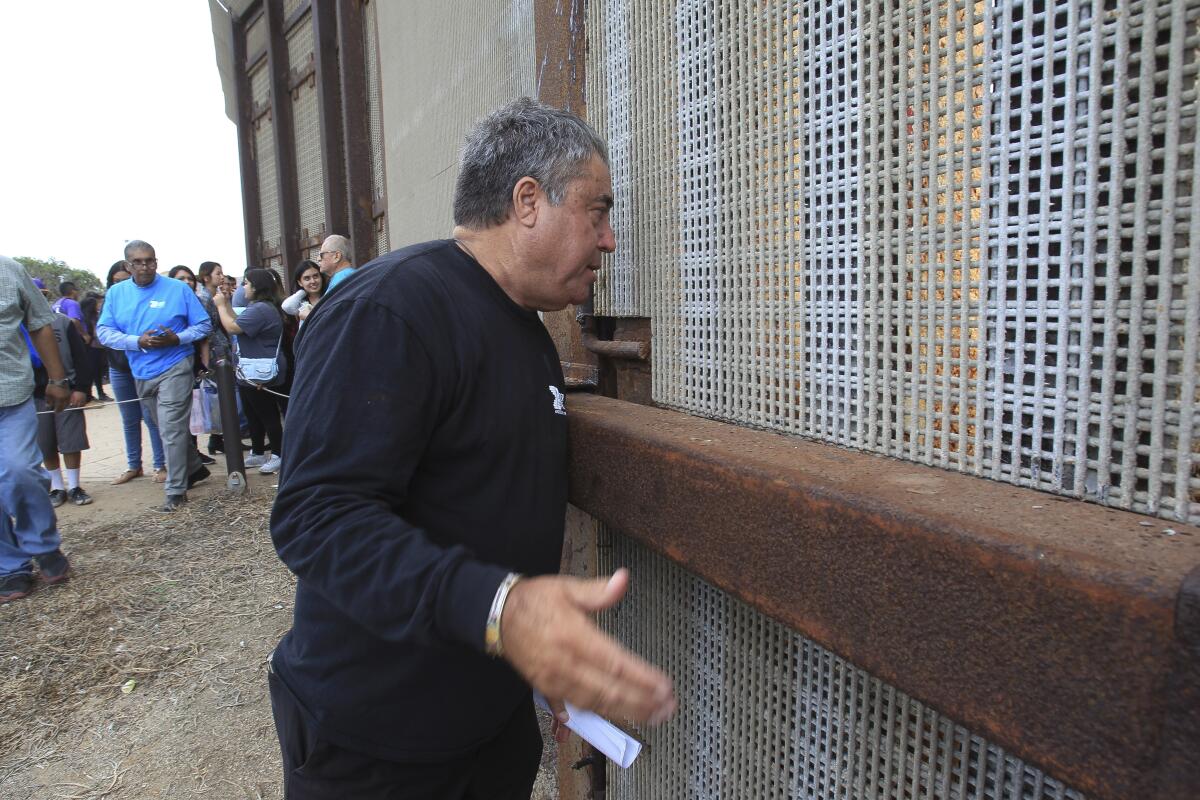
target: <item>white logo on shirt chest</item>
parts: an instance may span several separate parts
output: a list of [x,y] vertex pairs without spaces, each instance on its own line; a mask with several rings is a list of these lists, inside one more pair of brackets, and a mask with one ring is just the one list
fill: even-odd
[[165,301],[159,300],[149,300],[149,307],[155,309],[162,308],[166,305]]
[[553,405],[554,413],[561,415],[566,415],[565,404],[565,395],[555,386],[551,385],[547,387],[553,396]]

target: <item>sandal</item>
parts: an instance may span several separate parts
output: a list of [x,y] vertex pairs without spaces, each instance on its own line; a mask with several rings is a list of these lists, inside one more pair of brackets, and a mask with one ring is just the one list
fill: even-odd
[[120,485],[128,482],[138,477],[143,476],[143,471],[141,467],[134,469],[129,469],[113,480],[111,481],[111,485]]
[[164,466],[163,468],[159,468],[155,471],[154,478],[154,483],[163,483],[167,480],[168,474],[167,470]]

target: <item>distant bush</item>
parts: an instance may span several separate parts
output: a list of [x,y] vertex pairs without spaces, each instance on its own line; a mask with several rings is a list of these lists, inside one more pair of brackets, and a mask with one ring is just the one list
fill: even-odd
[[58,287],[61,282],[68,281],[74,282],[81,295],[89,291],[102,291],[104,287],[99,278],[94,274],[86,270],[72,268],[63,261],[52,258],[45,260],[29,257],[19,256],[14,259],[23,265],[31,277],[42,279],[53,298],[58,298]]

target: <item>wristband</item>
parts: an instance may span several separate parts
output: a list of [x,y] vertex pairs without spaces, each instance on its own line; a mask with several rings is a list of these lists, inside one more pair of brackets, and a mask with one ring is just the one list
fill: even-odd
[[500,623],[507,597],[513,586],[523,577],[519,574],[510,572],[504,579],[499,586],[494,597],[487,619],[485,630],[485,650],[488,655],[497,658],[503,656],[503,648],[500,631]]

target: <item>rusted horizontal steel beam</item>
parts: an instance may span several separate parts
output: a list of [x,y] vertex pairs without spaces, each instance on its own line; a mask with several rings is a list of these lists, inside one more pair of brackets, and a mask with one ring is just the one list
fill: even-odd
[[1200,529],[986,480],[597,396],[572,394],[570,398],[570,501],[616,530],[637,539],[726,591],[1095,798],[1200,798],[1200,707]]

